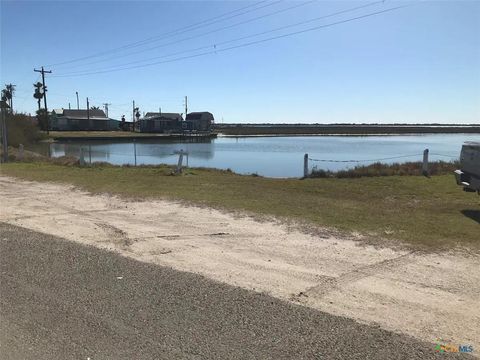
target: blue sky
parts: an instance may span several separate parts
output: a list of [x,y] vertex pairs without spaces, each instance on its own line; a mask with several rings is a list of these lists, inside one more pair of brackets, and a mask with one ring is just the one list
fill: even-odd
[[[1,83],[15,83],[18,89],[13,103],[17,111],[34,112],[36,108],[32,84],[40,78],[32,69],[43,65],[54,73],[47,75],[48,108],[76,108],[75,91],[79,91],[80,107],[85,107],[87,95],[94,107],[110,102],[110,117],[119,118],[123,114],[131,118],[131,103],[134,99],[142,111],[184,112],[183,97],[188,94],[190,111],[211,111],[218,122],[283,122],[327,123],[340,122],[381,123],[401,122],[408,123],[478,123],[480,119],[480,1],[387,1],[383,2],[319,1],[241,1],[152,1],[148,2],[112,1],[61,1],[55,2],[1,1]],[[307,32],[230,50],[225,48],[245,43],[363,16],[403,5],[407,7]],[[226,44],[220,43],[362,6],[366,7],[304,24]],[[154,65],[109,72],[113,68],[125,68],[166,60],[174,60]],[[156,36],[154,40],[137,47],[117,49]],[[211,54],[183,59],[178,57],[195,55],[204,52]],[[80,61],[54,65],[83,57],[90,57]],[[104,56],[91,56],[105,51]]]

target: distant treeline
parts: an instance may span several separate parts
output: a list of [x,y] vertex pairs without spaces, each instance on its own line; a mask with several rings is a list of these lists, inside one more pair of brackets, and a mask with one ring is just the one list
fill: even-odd
[[363,135],[386,134],[416,134],[439,133],[480,133],[480,125],[430,124],[329,124],[231,124],[215,124],[216,131],[225,135],[241,136],[246,135],[311,135],[315,134],[320,135],[332,135],[336,134],[347,135]]

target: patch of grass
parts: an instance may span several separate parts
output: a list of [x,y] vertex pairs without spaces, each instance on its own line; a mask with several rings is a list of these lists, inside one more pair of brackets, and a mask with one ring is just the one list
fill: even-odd
[[38,163],[14,163],[2,164],[1,174],[32,180],[70,183],[94,193],[109,193],[138,198],[161,198],[181,200],[222,209],[237,210],[295,220],[309,224],[330,227],[347,232],[356,231],[375,239],[383,238],[432,249],[445,249],[458,245],[480,249],[479,229],[480,199],[477,194],[465,193],[455,183],[453,175],[434,176],[430,178],[414,176],[365,177],[359,178],[277,179],[238,175],[228,171],[208,169],[188,169],[183,175],[171,176],[172,168],[168,166],[123,167],[108,165],[98,165],[87,167]]

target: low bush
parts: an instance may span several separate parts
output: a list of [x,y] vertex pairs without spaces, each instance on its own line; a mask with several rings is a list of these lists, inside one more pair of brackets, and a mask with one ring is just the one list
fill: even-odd
[[[423,175],[422,170],[422,162],[411,162],[387,164],[378,162],[365,166],[357,166],[351,169],[332,171],[314,168],[309,176],[311,178],[355,178],[364,177],[387,176],[406,176],[404,175],[416,176]],[[459,167],[458,162],[452,162],[438,161],[429,163],[429,175],[436,175],[449,174]]]
[[11,146],[17,147],[21,144],[25,145],[34,143],[42,139],[43,135],[40,131],[36,123],[36,119],[35,118],[25,114],[18,113],[16,114],[9,114],[6,116],[7,124],[7,128],[8,144]]

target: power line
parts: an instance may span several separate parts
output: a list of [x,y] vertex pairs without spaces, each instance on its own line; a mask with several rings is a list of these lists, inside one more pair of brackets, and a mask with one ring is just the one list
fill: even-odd
[[[307,24],[312,22],[317,21],[331,17],[354,11],[385,2],[383,0],[379,0],[366,4],[346,9],[325,15],[304,21],[296,23],[257,33],[213,44],[196,48],[195,49],[185,50],[165,55],[159,56],[154,57],[146,59],[134,61],[105,68],[95,69],[89,70],[92,71],[101,71],[111,69],[115,69],[119,67],[124,66],[140,63],[147,61],[169,57],[185,53],[214,48],[214,50],[218,46],[251,38],[282,30]],[[74,72],[68,74],[78,74],[90,71],[88,70],[82,70]]]
[[[242,25],[268,17],[272,16],[304,6],[312,3],[318,0],[311,0],[285,8],[269,13],[250,19],[226,26],[208,31],[201,34],[180,39],[170,42],[152,47],[129,53],[120,55],[121,57],[125,57],[137,55],[144,52],[155,50],[159,48],[167,47],[170,45],[175,45],[181,42],[187,41],[222,31],[241,25]],[[81,67],[104,62],[117,59],[119,58],[116,56],[112,56],[107,58],[98,60],[91,62],[82,64],[74,65],[73,68]],[[142,62],[148,60],[139,60],[127,64],[135,63]],[[375,4],[384,1],[376,1]],[[150,59],[160,58],[159,57],[150,58]],[[193,50],[188,50],[185,52],[189,52]],[[127,65],[125,64],[117,66],[122,66]],[[358,8],[362,8],[366,6],[362,6]],[[165,55],[160,57],[166,57]],[[66,69],[72,68],[70,67]]]
[[415,154],[411,155],[404,155],[391,157],[374,159],[353,160],[337,160],[325,159],[321,159],[307,158],[311,161],[318,162],[323,162],[344,163],[354,163],[369,162],[373,162],[389,160],[404,158],[421,156],[424,154]]
[[387,9],[351,18],[331,23],[313,27],[289,33],[241,44],[222,49],[217,49],[197,54],[175,58],[168,60],[127,67],[108,69],[89,72],[80,72],[68,74],[58,75],[55,77],[67,77],[91,75],[127,70],[141,68],[165,63],[169,63],[203,56],[219,52],[223,52],[254,45],[274,40],[288,37],[304,33],[318,30],[358,20],[393,11],[409,6],[408,4],[396,7]]
[[[327,159],[323,159],[307,158],[311,161],[318,162],[323,162],[344,163],[352,163],[371,162],[375,162],[389,160],[404,158],[413,157],[423,156],[423,154],[413,154],[411,155],[405,155],[373,159],[366,159],[358,160],[360,159],[352,160],[339,160]],[[430,155],[434,156],[438,156],[452,158],[458,158],[458,156],[454,156],[450,155],[435,153],[430,153]]]
[[[203,27],[207,26],[236,17],[241,16],[250,12],[258,10],[266,7],[274,5],[284,0],[279,0],[256,8],[245,11],[239,14],[232,15],[228,17],[224,18],[226,16],[239,11],[265,3],[267,0],[246,6],[236,10],[231,11],[215,17],[184,27],[162,34],[139,41],[115,48],[90,55],[66,61],[47,65],[51,67],[63,65],[105,55],[111,53],[119,52],[123,50],[137,47],[166,38],[174,36]],[[215,20],[209,23],[207,23],[212,20]]]
[[[247,13],[261,9],[265,7],[271,6],[284,0],[276,1],[272,3],[267,4],[242,13],[233,15],[224,19],[221,19],[225,16],[251,7],[255,7],[264,3],[268,0],[264,0],[257,3],[243,7],[239,9],[231,11],[221,15],[208,19],[202,21],[188,26],[186,26],[165,34],[159,35],[137,42],[137,45],[142,45],[148,42],[156,41],[162,38],[166,35],[176,35],[184,33],[188,31],[194,30],[200,27],[209,26],[215,23],[227,20],[231,18],[243,15]],[[201,25],[215,19],[220,19],[205,25]]]
[[114,69],[118,67],[131,65],[153,60],[164,58],[166,58],[177,55],[201,50],[215,48],[230,43],[239,41],[258,36],[264,35],[286,29],[303,25],[346,13],[351,12],[382,3],[385,1],[381,0],[378,0],[363,5],[357,6],[332,13],[311,19],[279,27],[269,30],[225,41],[219,42],[218,43],[187,50],[180,51],[168,54],[130,62],[116,65],[112,67],[88,70],[81,70],[72,72],[68,74],[77,74],[90,71],[100,71],[110,69]]
[[435,153],[430,153],[430,155],[435,156],[445,157],[452,158],[457,158],[457,160],[459,156],[455,156],[443,154]]

